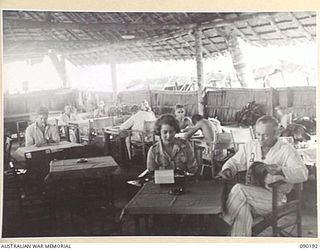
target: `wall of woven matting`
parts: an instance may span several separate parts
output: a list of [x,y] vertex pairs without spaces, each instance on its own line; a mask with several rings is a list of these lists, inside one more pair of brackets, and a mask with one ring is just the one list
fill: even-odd
[[[216,117],[220,120],[226,122],[233,122],[237,111],[241,110],[247,103],[253,101],[263,105],[266,114],[272,114],[275,106],[290,107],[299,116],[316,116],[316,87],[289,87],[287,88],[251,89],[247,88],[227,89],[215,89],[206,92],[204,100],[205,102],[205,114],[209,117]],[[25,94],[6,95],[4,99],[4,112],[5,116],[18,114],[31,113],[35,112],[39,106],[46,106],[51,111],[63,110],[64,105],[69,103],[84,111],[89,111],[94,108],[99,100],[104,100],[107,106],[112,106],[112,93],[100,92],[83,92],[76,90],[59,89],[57,90],[44,91]],[[180,104],[184,105],[189,116],[193,114],[197,113],[197,92],[169,91],[132,91],[120,92],[118,95],[118,102],[127,105],[140,104],[143,99],[148,100],[156,114],[172,113],[176,104]]]

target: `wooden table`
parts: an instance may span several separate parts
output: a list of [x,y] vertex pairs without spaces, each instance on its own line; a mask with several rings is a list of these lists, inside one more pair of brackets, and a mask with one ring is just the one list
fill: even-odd
[[135,224],[135,230],[138,235],[140,232],[140,226],[139,221],[140,217],[147,217],[151,215],[214,215],[220,214],[223,210],[225,196],[224,191],[224,184],[219,181],[211,180],[213,181],[185,182],[185,194],[179,195],[170,195],[169,191],[173,187],[160,187],[160,185],[150,182],[145,184],[140,190],[124,208],[122,212],[121,217],[126,214],[134,216]]
[[114,204],[114,191],[112,174],[118,167],[118,165],[111,156],[104,156],[100,157],[96,157],[86,158],[87,162],[80,163],[78,159],[54,160],[50,162],[50,167],[49,174],[46,176],[45,181],[48,184],[56,182],[61,182],[79,179],[84,178],[94,178],[101,179],[105,178],[109,184],[109,188],[111,199],[111,203]]
[[51,144],[38,147],[34,145],[23,147],[19,147],[12,155],[12,156],[16,161],[20,162],[25,160],[25,153],[29,153],[32,152],[45,150],[50,149],[52,154],[60,151],[62,151],[65,149],[75,147],[82,147],[83,145],[66,141],[62,141],[58,143],[51,143]]
[[[110,206],[113,212],[115,208],[114,201],[114,192],[113,175],[118,166],[112,157],[108,156],[103,156],[101,157],[96,157],[86,158],[87,162],[80,163],[79,159],[57,160],[50,161],[50,168],[49,173],[46,177],[45,180],[52,202],[52,208],[55,212],[57,220],[54,222],[64,225],[64,213],[69,210],[69,212],[72,218],[77,212],[82,211],[85,220],[90,213],[86,214],[89,210],[93,210],[97,214],[103,213],[105,207]],[[101,217],[101,221],[105,218]],[[73,226],[73,218],[71,222]]]

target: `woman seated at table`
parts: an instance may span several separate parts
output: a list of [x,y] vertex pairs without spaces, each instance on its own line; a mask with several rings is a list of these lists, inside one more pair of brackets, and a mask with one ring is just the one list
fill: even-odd
[[[139,111],[130,117],[130,118],[120,125],[120,130],[127,130],[129,129],[137,131],[144,131],[145,120],[146,121],[155,121],[156,119],[155,115],[151,109],[151,108],[146,100],[143,100],[141,104],[140,109]],[[151,138],[141,138],[141,133],[137,132],[133,132],[131,138],[132,141],[142,141],[140,140],[144,139],[147,141],[153,139]],[[128,150],[129,158],[130,159],[131,159],[130,150],[130,143],[129,138],[126,138],[126,145]]]
[[29,146],[33,145],[40,146],[53,142],[59,142],[60,140],[59,134],[58,132],[58,128],[56,125],[52,125],[47,123],[48,117],[49,112],[48,109],[44,107],[40,107],[37,113],[38,117],[36,118],[35,122],[28,126],[26,130],[25,137],[25,146]]
[[177,104],[175,107],[175,117],[178,121],[181,132],[183,132],[187,131],[189,126],[192,126],[192,120],[188,117],[185,116],[185,112],[186,113],[184,106],[183,108],[183,105]]
[[151,172],[155,170],[162,169],[174,169],[186,171],[192,173],[196,173],[197,169],[197,165],[194,153],[192,148],[189,142],[183,139],[179,138],[175,138],[175,134],[180,132],[179,124],[175,117],[169,114],[161,116],[155,123],[155,133],[160,136],[160,140],[149,149],[147,160],[147,169]]

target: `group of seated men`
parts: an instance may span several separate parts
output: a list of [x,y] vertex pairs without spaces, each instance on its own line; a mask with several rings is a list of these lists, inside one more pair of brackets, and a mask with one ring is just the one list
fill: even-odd
[[[308,176],[308,171],[303,161],[293,146],[279,139],[279,122],[273,116],[263,116],[257,120],[255,128],[255,139],[249,141],[239,148],[238,152],[226,162],[218,176],[225,179],[232,178],[238,171],[248,170],[253,162],[263,162],[267,173],[264,187],[252,186],[238,184],[233,187],[227,199],[226,208],[223,219],[230,227],[231,236],[250,236],[254,214],[262,214],[272,211],[272,193],[268,184],[281,179],[287,183],[280,187],[278,203],[286,202],[286,193],[290,192],[294,183],[306,181]],[[199,115],[193,115],[192,119],[185,117],[185,109],[180,105],[176,105],[175,115],[167,114],[163,115],[157,119],[146,101],[142,101],[140,110],[120,126],[121,129],[140,129],[144,120],[155,120],[154,132],[160,138],[149,150],[147,158],[147,168],[150,172],[161,169],[177,169],[193,173],[197,173],[197,165],[194,152],[188,140],[196,131],[201,130],[206,140],[214,140],[214,133],[221,133],[221,127],[218,121],[211,122]],[[38,112],[38,116],[34,123],[29,126],[26,131],[26,146],[33,145],[40,146],[49,142],[59,142],[60,138],[56,126],[48,124],[48,109],[41,107]],[[65,120],[73,119],[68,106],[64,115]],[[185,131],[184,138],[174,136],[181,131]]]

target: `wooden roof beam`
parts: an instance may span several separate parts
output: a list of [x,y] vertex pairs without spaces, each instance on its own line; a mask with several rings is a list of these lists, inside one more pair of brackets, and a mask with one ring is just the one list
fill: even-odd
[[141,61],[141,55],[143,55],[143,57],[146,57],[145,54],[142,53],[141,50],[145,51],[149,56],[149,57],[153,58],[154,57],[151,52],[143,48],[141,48],[135,47],[135,50],[139,53],[134,53],[131,48],[127,47],[129,46],[124,46],[125,50],[129,52],[127,53],[134,55],[135,60],[139,61],[140,59]]
[[[184,38],[182,35],[181,38],[187,46],[191,48],[191,49],[194,53],[195,56],[195,47],[193,46],[185,39]],[[203,45],[203,50],[208,57],[212,56],[211,55],[211,54]]]
[[152,52],[148,49],[146,48],[148,47],[143,46],[142,47],[138,47],[141,49],[146,52],[149,56],[149,59],[150,57],[152,61],[154,57],[155,57]]
[[265,43],[263,38],[257,33],[249,23],[250,22],[246,21],[247,27],[253,34],[258,40],[260,42],[263,44]]
[[[174,40],[177,44],[178,45],[180,50],[182,50],[184,54],[188,54],[185,50],[181,45],[179,41],[178,42],[176,38],[174,38],[170,40]],[[174,47],[174,45],[172,45],[173,48],[177,51],[180,56],[182,54],[175,48]],[[168,42],[167,44],[169,44]]]
[[190,48],[195,54],[195,47],[193,46],[185,39],[184,38],[182,35],[181,38],[188,47],[190,47]]
[[[204,34],[208,40],[209,42],[213,47],[216,52],[220,55],[222,55],[222,51],[218,48],[214,42],[213,42],[211,37],[207,36]],[[191,37],[190,33],[189,36]]]
[[291,13],[289,13],[292,18],[293,21],[299,28],[304,34],[307,38],[307,39],[311,41],[312,40],[313,40],[311,35],[310,34],[303,26],[299,21],[294,14],[290,12]]
[[195,24],[186,24],[182,25],[174,24],[151,24],[153,25],[147,24],[130,24],[108,23],[96,23],[92,24],[78,23],[61,23],[43,22],[27,20],[20,20],[4,19],[3,24],[5,26],[10,25],[10,26],[19,28],[23,27],[31,29],[49,29],[53,28],[58,29],[70,29],[89,30],[93,31],[98,30],[126,30],[143,29],[147,30],[148,29],[173,29],[188,28],[192,28]]
[[235,30],[245,42],[246,41],[248,40],[246,36],[242,30],[240,30],[234,23],[232,24],[231,25],[231,29]]
[[270,17],[269,21],[270,23],[275,29],[277,33],[280,37],[283,36],[287,38],[288,38],[288,36],[282,32],[278,26],[277,25],[273,17]]
[[173,51],[174,51],[176,55],[174,56],[181,56],[181,54],[174,46],[167,42],[163,45],[165,46],[168,46],[172,52]]
[[95,30],[123,30],[146,29],[187,29],[191,30],[196,27],[205,28],[225,26],[233,23],[239,21],[247,20],[259,16],[267,16],[267,13],[251,13],[245,14],[226,20],[222,20],[216,21],[214,20],[210,21],[206,21],[202,23],[197,24],[193,23],[183,24],[165,24],[167,23],[159,24],[129,24],[107,23],[94,23],[89,24],[83,23],[63,23],[59,22],[57,23],[47,22],[43,22],[27,20],[17,19],[19,20],[8,19],[4,19],[3,23],[5,27],[8,24],[14,27],[23,27],[31,29],[48,29],[52,28],[59,29],[88,29],[92,31]]

